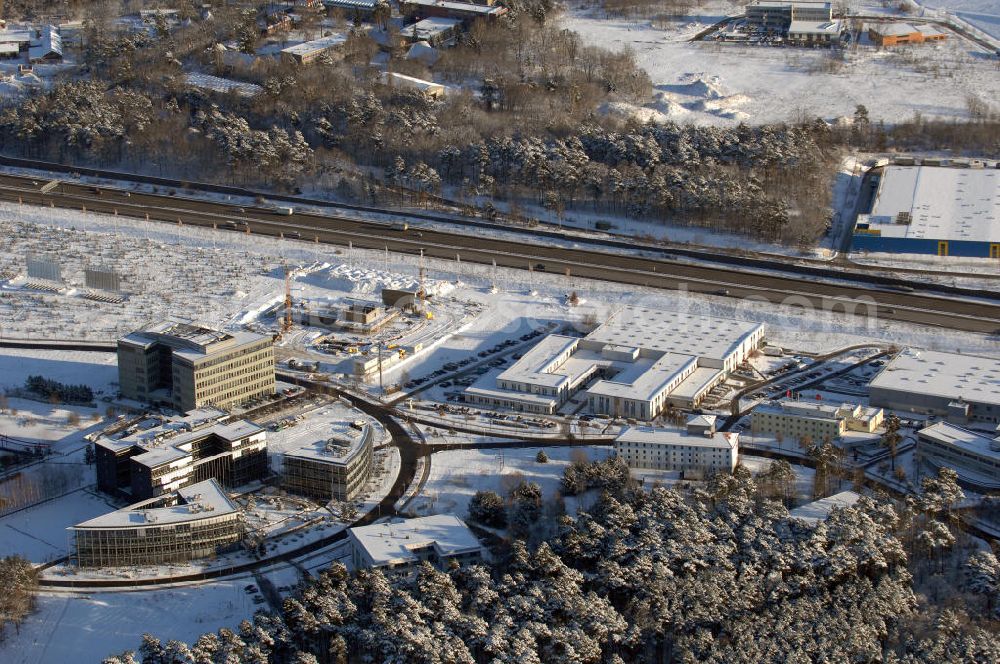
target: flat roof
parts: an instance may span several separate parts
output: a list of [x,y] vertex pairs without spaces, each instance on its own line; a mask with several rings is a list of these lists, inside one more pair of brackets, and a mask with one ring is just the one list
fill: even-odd
[[946,422],[939,422],[918,431],[918,437],[925,437],[950,446],[956,447],[960,450],[984,457],[1000,458],[1000,443],[995,439]]
[[694,356],[668,352],[654,360],[640,358],[634,362],[612,362],[613,366],[622,370],[611,379],[600,380],[587,390],[589,394],[639,400],[650,401],[681,373],[698,362]]
[[147,420],[140,424],[136,432],[118,438],[102,437],[95,442],[103,447],[115,451],[136,447],[145,451],[132,458],[138,463],[152,467],[190,456],[190,443],[213,435],[228,441],[234,441],[265,431],[261,427],[247,420],[218,421],[229,416],[222,411],[212,408],[202,408],[189,412],[181,417],[161,421]]
[[689,433],[685,430],[678,430],[647,426],[633,426],[625,429],[615,440],[616,443],[642,443],[654,445],[679,446],[686,446],[735,450],[738,448],[739,434],[732,432],[717,432],[711,436]]
[[547,395],[503,389],[496,387],[496,376],[488,373],[480,377],[462,392],[467,395],[505,400],[546,407],[553,409],[559,404],[557,397],[551,395]]
[[825,21],[813,21],[793,20],[788,30],[789,34],[797,33],[798,34],[839,34],[841,30],[841,23],[839,20]]
[[944,34],[934,26],[926,24],[915,24],[903,22],[892,22],[890,23],[873,23],[868,26],[870,30],[884,36],[904,36],[917,33],[928,35]]
[[284,453],[284,457],[298,458],[332,464],[343,464],[355,456],[373,438],[373,429],[370,423],[365,423],[360,436],[354,438],[332,437],[320,438],[303,444]]
[[428,17],[409,25],[405,26],[400,31],[407,31],[415,29],[420,30],[433,30],[438,31],[452,28],[462,24],[461,19],[433,16]]
[[891,166],[885,167],[871,213],[859,216],[859,223],[868,223],[870,229],[877,229],[882,237],[953,240],[1000,243],[1000,170],[959,168],[932,166]]
[[554,366],[554,359],[579,344],[580,338],[563,335],[553,334],[544,337],[509,368],[500,373],[496,380],[505,380],[552,388],[556,388],[572,379],[567,371],[561,369],[561,365]]
[[828,518],[834,509],[841,509],[850,507],[857,503],[861,497],[858,493],[851,491],[844,491],[819,500],[814,501],[793,509],[788,513],[791,517],[815,524]]
[[845,419],[848,414],[856,410],[857,406],[849,404],[836,405],[815,401],[773,401],[755,408],[753,412],[767,412],[792,415],[800,417],[819,419]]
[[448,556],[482,549],[480,542],[462,520],[451,513],[387,522],[349,529],[352,540],[364,550],[375,565],[380,565],[401,562],[415,562],[420,560],[413,550],[433,545],[439,556]]
[[143,507],[161,503],[165,500],[163,496],[129,506],[97,517],[70,527],[69,530],[84,529],[117,529],[129,527],[141,527],[180,523],[228,515],[238,512],[238,508],[213,478],[177,490],[170,495],[180,502],[170,507]]
[[814,7],[818,6],[824,8],[832,7],[832,3],[820,0],[760,0],[750,3],[749,7],[755,7],[779,9],[788,9],[799,6],[806,7]]
[[692,399],[702,392],[707,386],[718,378],[720,374],[725,373],[721,369],[706,367],[698,367],[669,394],[673,397]]
[[232,349],[247,344],[267,339],[266,336],[243,330],[229,331],[222,331],[195,324],[168,321],[159,323],[127,335],[121,339],[120,343],[137,346],[144,349],[158,343],[166,344],[172,348],[174,355],[187,359],[193,362],[219,351]]
[[446,0],[401,0],[401,5],[413,5],[427,7],[438,7],[454,11],[472,14],[483,15],[497,14],[498,15],[506,13],[507,9],[501,6],[497,6],[479,5],[468,2],[462,2]]
[[747,338],[763,327],[761,323],[640,307],[623,307],[586,337],[590,340],[630,347],[634,347],[722,360],[735,351]]
[[1000,360],[981,356],[942,352],[908,348],[886,364],[870,383],[870,388],[880,388],[946,398],[952,400],[960,398],[968,402],[1000,405]]
[[348,39],[347,35],[341,34],[335,34],[287,47],[281,50],[281,53],[292,55],[304,56],[319,51],[324,51],[335,47],[345,43]]

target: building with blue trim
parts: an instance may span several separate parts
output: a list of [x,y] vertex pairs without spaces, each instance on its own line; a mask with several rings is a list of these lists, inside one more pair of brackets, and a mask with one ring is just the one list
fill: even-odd
[[922,254],[1000,259],[1000,170],[993,168],[967,168],[932,166],[892,166],[886,167],[878,179],[872,181],[876,189],[870,211],[858,216],[852,239],[852,251]]

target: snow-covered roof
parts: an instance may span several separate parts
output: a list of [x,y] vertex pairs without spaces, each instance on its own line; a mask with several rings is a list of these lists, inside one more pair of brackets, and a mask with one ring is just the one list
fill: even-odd
[[983,435],[946,422],[939,422],[918,431],[918,438],[926,438],[945,445],[954,447],[965,453],[977,456],[995,459],[1000,458],[1000,440]]
[[149,467],[155,467],[172,462],[184,465],[190,463],[191,443],[213,436],[231,443],[256,434],[263,434],[264,430],[259,426],[247,420],[219,421],[229,416],[215,408],[204,408],[189,412],[182,417],[159,422],[152,420],[153,426],[141,427],[136,432],[119,438],[101,437],[94,444],[113,451],[137,447],[145,451],[131,458],[136,462]]
[[653,361],[643,358],[628,363],[620,362],[611,363],[619,372],[613,378],[600,380],[588,389],[588,394],[612,397],[650,401],[673,382],[679,384],[681,374],[693,371],[697,363],[697,357],[668,352]]
[[870,30],[884,36],[892,36],[896,37],[909,35],[919,33],[926,35],[938,35],[943,33],[934,26],[926,24],[921,24],[917,25],[903,22],[892,22],[890,23],[873,23],[868,26]]
[[686,423],[686,427],[715,427],[717,420],[717,416],[709,414],[693,415]]
[[798,34],[815,35],[838,35],[841,30],[841,24],[840,20],[824,21],[793,20],[790,24],[788,31],[790,36]]
[[646,426],[632,426],[624,430],[615,440],[616,445],[620,443],[639,443],[652,445],[709,448],[729,450],[737,450],[739,442],[739,434],[734,432],[717,432],[711,436],[689,433],[685,430],[678,430]]
[[255,84],[223,78],[201,73],[190,72],[186,74],[186,80],[188,84],[194,87],[200,88],[222,93],[226,93],[234,91],[244,96],[252,97],[258,95],[263,92],[263,88]]
[[789,8],[799,6],[810,7],[817,6],[826,7],[832,4],[823,0],[759,0],[751,3],[747,6],[767,8]]
[[889,166],[884,170],[871,214],[859,216],[859,222],[866,223],[883,237],[974,241],[1000,243],[1000,170],[939,167],[935,166]]
[[322,4],[328,8],[366,9],[370,11],[374,10],[380,0],[323,0]]
[[352,460],[373,438],[373,429],[370,423],[365,423],[360,436],[352,438],[334,437],[328,437],[308,442],[286,452],[285,457],[297,458],[335,465],[343,465]]
[[457,13],[481,16],[495,15],[498,16],[507,12],[506,7],[473,4],[469,2],[463,2],[447,0],[401,0],[401,6],[412,5],[418,7],[436,7],[445,9]]
[[436,63],[440,56],[438,52],[435,48],[431,47],[429,43],[425,41],[418,41],[411,45],[405,56],[407,60],[417,60],[421,61],[429,67]]
[[565,353],[574,351],[579,344],[581,338],[555,334],[545,337],[529,350],[511,366],[498,376],[496,380],[506,380],[543,387],[556,388],[573,379],[567,369],[562,368],[561,358]]
[[722,361],[736,351],[745,340],[763,327],[760,323],[751,322],[657,309],[638,307],[623,307],[585,338],[589,340],[612,344],[688,355]]
[[[213,478],[177,490],[168,497],[159,497],[120,509],[72,526],[68,530],[87,529],[115,529],[167,525],[218,517],[238,513],[238,508]],[[177,504],[165,507],[154,506],[175,500]]]
[[223,331],[187,323],[171,322],[162,322],[124,336],[119,343],[146,348],[158,343],[166,344],[172,348],[175,355],[192,361],[196,361],[214,353],[234,348],[246,344],[257,342],[268,337],[243,330],[231,331]]
[[415,35],[420,40],[428,40],[441,33],[453,30],[463,22],[459,19],[442,17],[428,17],[401,29],[402,34],[406,35],[407,37]]
[[334,34],[314,40],[301,43],[282,49],[281,53],[293,56],[301,57],[305,57],[318,52],[324,52],[347,42],[348,37],[344,34]]
[[0,43],[7,43],[26,44],[30,43],[33,37],[31,30],[0,30]]
[[447,557],[482,550],[481,544],[462,520],[450,513],[388,522],[349,529],[350,540],[364,551],[373,566],[412,562],[420,560],[415,550],[433,547],[438,556]]
[[719,380],[719,376],[723,373],[722,369],[707,367],[698,367],[682,382],[671,392],[671,396],[680,399],[685,399],[692,400],[706,389],[708,385],[715,383]]
[[61,58],[63,54],[63,50],[62,39],[56,27],[51,25],[47,25],[39,30],[39,36],[37,40],[33,40],[29,48],[29,61],[33,61],[45,59],[53,56]]
[[981,356],[940,352],[908,348],[884,366],[882,370],[870,383],[871,388],[880,388],[952,399],[960,398],[978,403],[1000,405],[1000,360]]
[[858,411],[858,406],[849,404],[835,405],[817,401],[774,401],[767,404],[762,405],[755,409],[754,412],[786,414],[804,418],[834,420],[845,419]]
[[386,82],[392,84],[398,84],[426,92],[435,93],[440,93],[445,91],[446,87],[441,84],[396,72],[387,72],[385,75]]
[[814,524],[826,520],[835,509],[841,509],[850,507],[856,504],[861,496],[854,491],[844,491],[822,499],[811,502],[789,511],[789,516]]

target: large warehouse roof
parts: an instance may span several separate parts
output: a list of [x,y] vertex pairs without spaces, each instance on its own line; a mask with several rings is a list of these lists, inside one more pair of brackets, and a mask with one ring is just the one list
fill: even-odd
[[871,214],[862,216],[859,221],[868,223],[871,229],[877,229],[882,237],[973,241],[978,242],[1000,242],[1000,169],[971,169],[925,166],[890,166],[885,169]]
[[890,362],[871,382],[871,387],[955,399],[961,398],[979,403],[1000,404],[1000,360],[980,356],[939,352],[916,349],[906,349]]
[[749,336],[763,326],[759,323],[713,317],[666,310],[635,307],[625,307],[615,313],[605,322],[587,336],[588,340],[629,347],[635,347],[720,360],[724,359],[737,349]]

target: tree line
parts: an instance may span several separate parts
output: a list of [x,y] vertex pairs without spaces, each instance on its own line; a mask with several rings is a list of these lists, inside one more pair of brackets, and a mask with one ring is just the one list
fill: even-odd
[[[951,516],[962,495],[952,471],[928,478],[918,499],[898,504],[868,497],[814,525],[790,517],[782,503],[767,499],[751,474],[741,465],[733,475],[719,475],[701,487],[684,490],[616,482],[613,463],[580,464],[573,474],[588,474],[605,486],[590,506],[573,516],[550,514],[550,534],[532,543],[518,536],[494,549],[492,563],[439,570],[425,563],[413,579],[388,577],[377,569],[351,573],[337,562],[284,601],[281,613],[259,612],[236,629],[206,634],[190,645],[146,635],[139,650],[107,658],[105,664],[136,662],[144,664],[271,662],[532,662],[593,664],[635,662],[776,662],[839,661],[908,663],[997,661],[1000,647],[994,635],[1000,568],[993,553],[974,545],[962,547]],[[538,508],[537,485],[521,482],[510,490],[511,516],[525,511],[515,504],[521,501]],[[932,580],[949,583],[950,594],[932,602]],[[771,483],[784,474],[778,469],[765,472]]]

